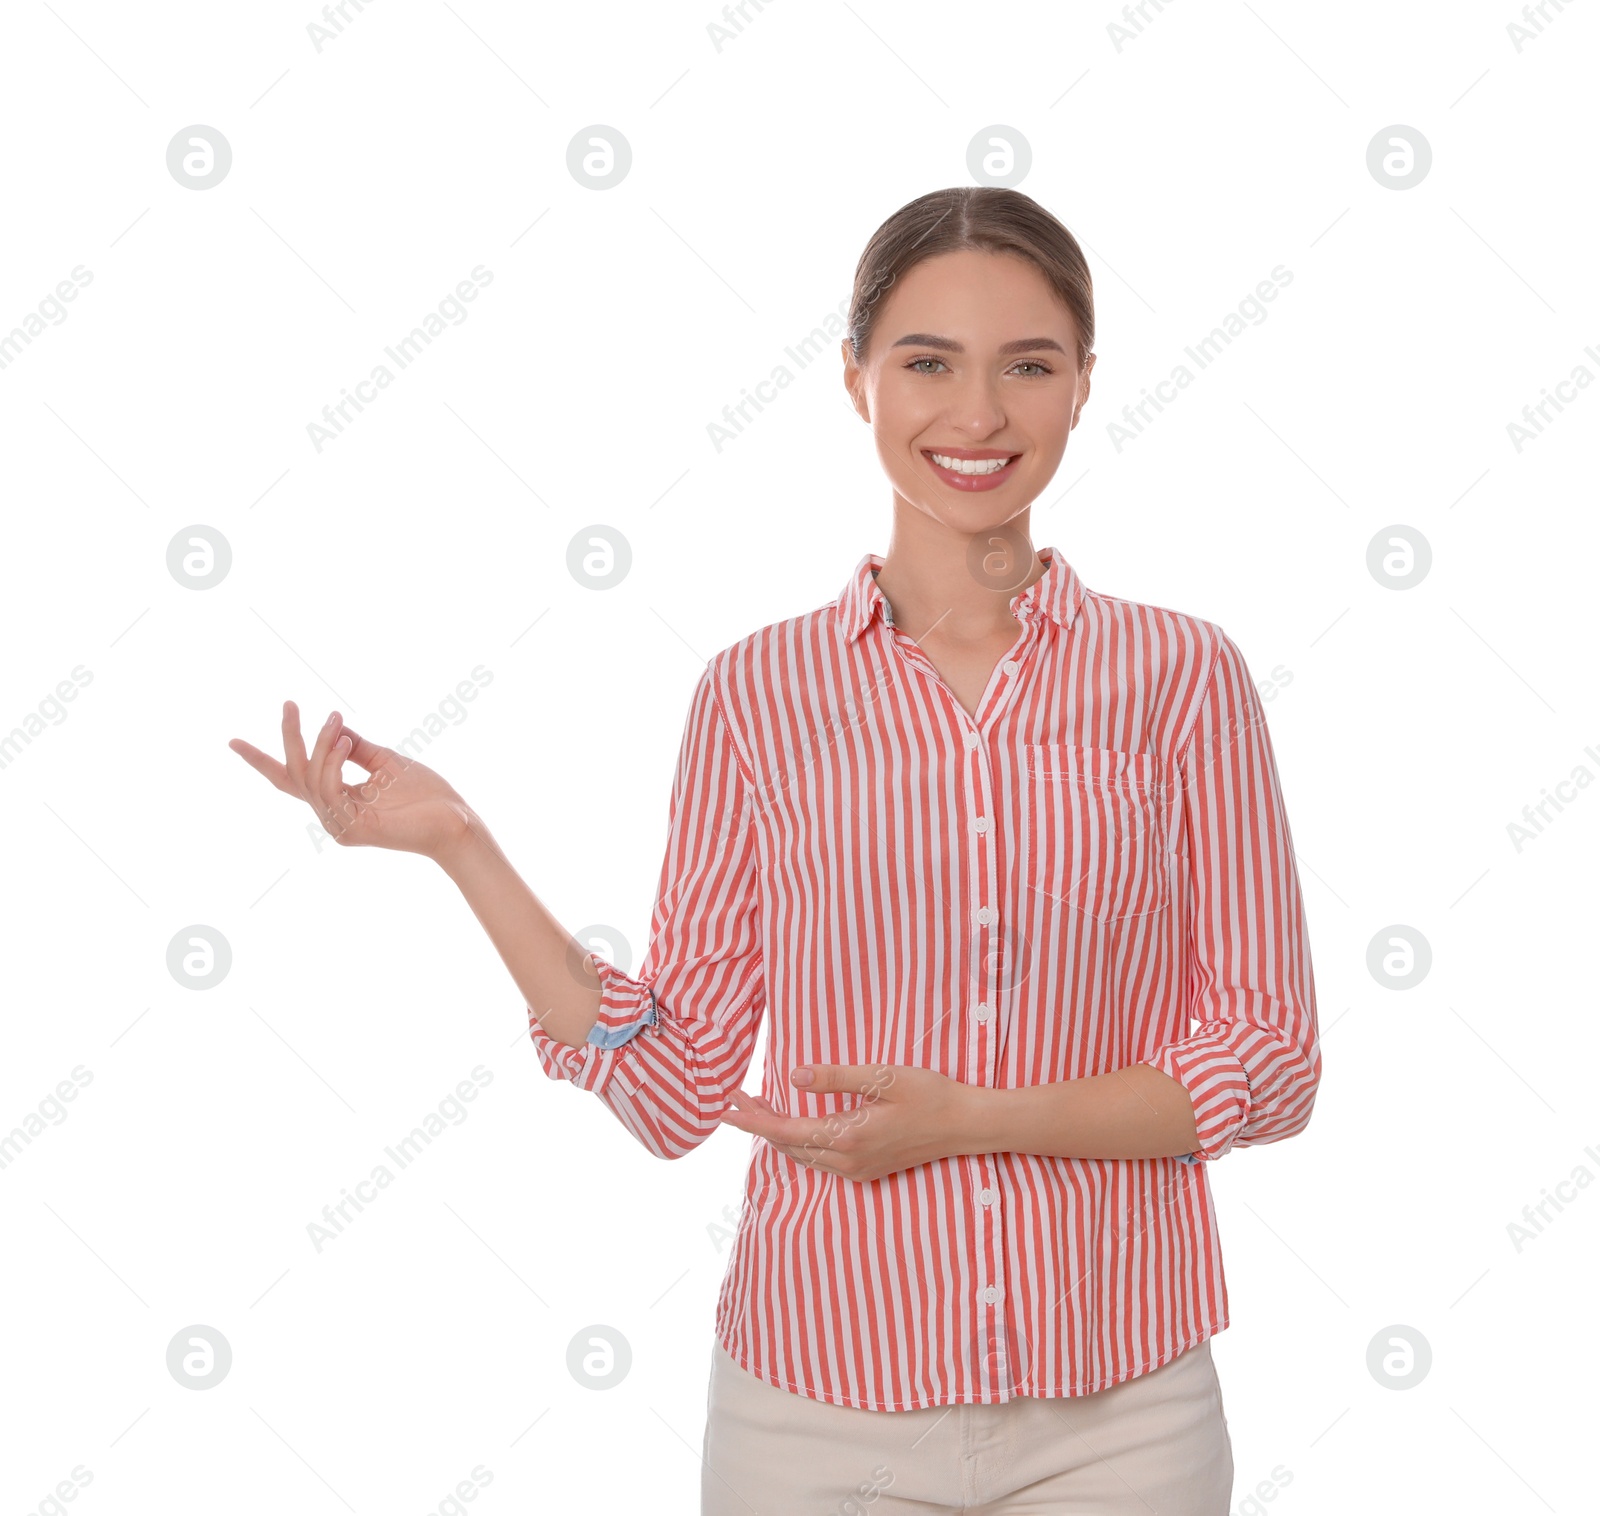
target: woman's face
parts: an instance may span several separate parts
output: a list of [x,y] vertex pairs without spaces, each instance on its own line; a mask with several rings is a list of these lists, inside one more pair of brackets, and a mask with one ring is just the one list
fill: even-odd
[[[923,260],[888,288],[863,364],[856,365],[845,341],[845,383],[858,413],[872,424],[879,458],[900,500],[957,530],[975,533],[998,526],[1023,512],[1052,479],[1087,395],[1094,357],[1079,371],[1077,324],[1034,264],[1016,255],[964,249]],[[997,466],[974,459],[1011,459],[996,474],[982,472]],[[944,466],[963,460],[978,473],[953,471]]]

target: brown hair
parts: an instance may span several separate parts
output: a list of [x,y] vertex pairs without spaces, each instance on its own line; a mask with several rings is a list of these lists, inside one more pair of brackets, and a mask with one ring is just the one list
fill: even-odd
[[932,191],[904,205],[880,225],[869,240],[858,262],[849,310],[847,336],[857,362],[864,358],[881,308],[880,297],[904,273],[927,258],[958,250],[974,249],[1015,254],[1033,262],[1071,313],[1078,329],[1078,361],[1081,370],[1093,349],[1094,323],[1092,278],[1078,242],[1062,223],[1029,196],[1007,187],[962,186]]

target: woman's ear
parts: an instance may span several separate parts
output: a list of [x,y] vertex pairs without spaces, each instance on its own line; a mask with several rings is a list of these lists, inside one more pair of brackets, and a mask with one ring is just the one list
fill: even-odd
[[1089,397],[1091,388],[1090,375],[1095,362],[1096,355],[1092,353],[1087,357],[1080,373],[1077,399],[1069,429],[1075,428],[1078,423],[1083,406]]
[[864,395],[865,385],[863,373],[850,351],[847,339],[846,340],[841,343],[844,355],[844,365],[843,380],[852,406],[863,421],[870,423],[870,414]]

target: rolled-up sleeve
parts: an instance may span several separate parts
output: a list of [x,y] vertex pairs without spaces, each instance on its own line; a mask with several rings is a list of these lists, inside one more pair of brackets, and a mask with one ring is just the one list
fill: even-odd
[[548,1036],[527,1008],[534,1049],[547,1075],[595,1093],[646,1148],[662,1159],[684,1156],[712,1133],[749,1066],[765,1004],[765,976],[761,953],[753,795],[719,702],[714,659],[695,688],[683,735],[671,794],[667,843],[653,908],[649,942],[637,975],[628,974],[597,954],[590,955],[603,989],[598,1018],[585,1043],[575,1049]]
[[1296,864],[1264,711],[1238,646],[1218,629],[1220,644],[1190,738],[1180,760],[1183,812],[1182,837],[1188,872],[1188,1015],[1199,1025],[1146,1061],[1184,1085],[1194,1106],[1199,1146],[1183,1162],[1214,1161],[1234,1148],[1281,1140],[1303,1131],[1309,1122],[1321,1071],[1314,983]]

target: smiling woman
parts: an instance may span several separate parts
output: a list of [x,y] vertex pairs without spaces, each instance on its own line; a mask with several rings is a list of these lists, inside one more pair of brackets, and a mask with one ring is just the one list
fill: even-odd
[[[896,1509],[1223,1515],[1231,1499],[1232,1449],[1208,1339],[1228,1325],[1228,1298],[1208,1168],[1234,1148],[1283,1140],[1307,1126],[1321,1071],[1314,990],[1293,849],[1260,698],[1240,650],[1214,621],[1093,591],[1058,548],[1032,546],[1028,511],[1055,474],[1091,389],[1092,281],[1077,242],[1042,206],[1012,189],[955,187],[912,200],[877,229],[860,261],[840,351],[844,384],[892,486],[889,551],[863,554],[827,604],[756,630],[712,656],[694,689],[678,755],[649,943],[637,974],[583,950],[519,877],[479,816],[437,773],[328,719],[307,757],[293,703],[284,705],[284,765],[239,740],[234,748],[281,789],[309,801],[338,842],[417,851],[439,863],[476,913],[525,998],[532,1045],[547,1075],[593,1093],[652,1155],[679,1159],[726,1125],[751,1135],[744,1204],[718,1301],[703,1453],[702,1513],[808,1514],[870,1499]],[[741,1091],[764,1020],[769,1032],[758,1095]],[[347,787],[346,759],[373,777]]]
[[[1234,1148],[1290,1137],[1307,1125],[1322,1066],[1298,880],[1261,703],[1240,650],[1212,621],[1091,591],[1057,549],[1030,546],[1027,512],[1054,475],[1089,395],[1094,327],[1091,278],[1075,239],[1044,208],[1014,190],[943,190],[909,203],[877,230],[861,258],[841,353],[844,383],[894,490],[890,551],[862,556],[837,597],[816,611],[765,627],[715,655],[697,687],[684,733],[650,947],[637,977],[594,958],[603,986],[594,1021],[529,1016],[545,1071],[592,1091],[659,1157],[681,1157],[725,1124],[753,1134],[746,1200],[719,1303],[704,1452],[704,1513],[830,1509],[877,1458],[918,1509],[1226,1512],[1233,1454],[1207,1339],[1228,1325],[1227,1294],[1207,1166]],[[759,1095],[739,1090],[763,1017],[770,1033]]]
[[[859,414],[873,426],[879,457],[896,490],[896,530],[904,510],[928,516],[916,503],[932,478],[941,486],[937,498],[972,497],[973,512],[935,513],[936,521],[975,532],[1019,518],[1054,474],[1089,393],[1095,359],[1092,279],[1077,242],[1064,227],[1028,197],[1005,189],[945,191],[912,203],[878,229],[861,256],[843,353],[846,387]],[[947,585],[930,586],[933,595],[895,595],[901,557],[892,550],[882,586],[900,611],[921,603],[936,616],[952,606]],[[992,650],[980,639],[976,652],[980,664]],[[1025,588],[1027,568],[1010,589]]]

